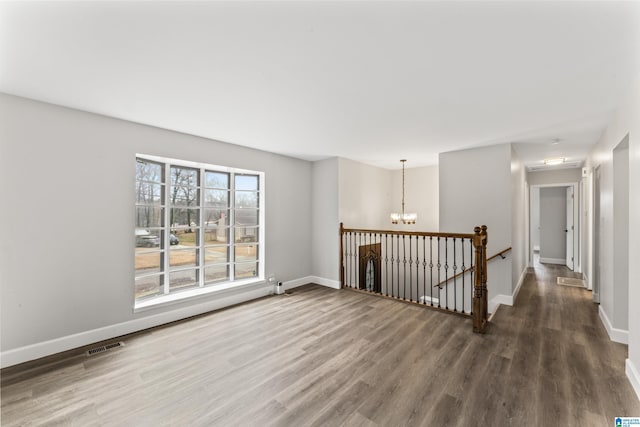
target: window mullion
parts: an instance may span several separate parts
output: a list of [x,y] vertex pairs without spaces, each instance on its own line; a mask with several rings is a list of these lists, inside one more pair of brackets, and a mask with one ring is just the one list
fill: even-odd
[[235,173],[231,173],[229,186],[230,190],[229,198],[230,202],[229,217],[230,217],[229,224],[229,271],[229,276],[231,281],[235,281],[235,226],[234,228],[235,220]]
[[205,285],[205,267],[204,263],[205,257],[205,241],[204,220],[204,216],[205,208],[204,210],[205,200],[204,190],[205,176],[205,169],[200,167],[199,184],[198,194],[199,200],[199,218],[198,241],[199,241],[198,248],[198,257],[197,266],[198,270],[199,286],[202,287]]
[[258,198],[258,222],[259,226],[258,231],[259,250],[258,255],[258,260],[259,264],[258,273],[261,278],[265,278],[265,219],[264,202],[265,188],[264,175],[259,175]]
[[169,275],[170,268],[169,237],[171,227],[170,220],[170,211],[171,207],[169,201],[170,201],[171,183],[171,178],[170,171],[171,165],[168,163],[164,163],[164,184],[165,188],[163,202],[165,208],[164,211],[164,218],[162,230],[163,230],[163,237],[161,243],[163,247],[163,271],[162,273],[164,278],[163,282],[164,286],[163,293],[168,294],[170,290]]

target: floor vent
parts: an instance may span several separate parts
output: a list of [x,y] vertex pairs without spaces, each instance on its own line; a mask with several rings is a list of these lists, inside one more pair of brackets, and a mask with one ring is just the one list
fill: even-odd
[[121,342],[117,342],[115,343],[107,344],[107,345],[94,348],[91,349],[86,351],[86,356],[91,356],[116,348],[123,347],[125,343]]
[[557,284],[559,285],[566,286],[579,287],[584,288],[585,286],[585,281],[581,279],[572,278],[564,277],[559,277],[558,275],[557,280]]

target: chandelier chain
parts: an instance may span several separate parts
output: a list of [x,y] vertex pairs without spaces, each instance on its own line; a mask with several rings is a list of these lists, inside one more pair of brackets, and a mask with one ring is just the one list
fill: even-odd
[[406,159],[401,160],[402,164],[402,208],[401,213],[391,213],[390,215],[391,223],[396,224],[401,220],[403,224],[416,224],[417,214],[413,213],[405,213],[405,182],[406,178],[405,165]]
[[402,164],[402,213],[404,217],[405,209],[405,164],[406,160],[401,160]]

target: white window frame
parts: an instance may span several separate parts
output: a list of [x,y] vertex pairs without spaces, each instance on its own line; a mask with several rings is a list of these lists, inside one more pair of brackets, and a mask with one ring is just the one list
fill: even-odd
[[[182,301],[185,299],[263,282],[265,281],[265,173],[263,172],[157,156],[137,153],[135,158],[160,164],[164,167],[164,183],[165,189],[162,202],[164,207],[163,244],[164,270],[159,274],[164,276],[163,294],[138,300],[135,294],[135,282],[133,295],[134,299],[134,312],[141,311],[158,305]],[[170,233],[171,235],[169,192],[171,180],[170,170],[171,166],[185,167],[200,170],[199,176],[198,191],[199,195],[198,242],[198,260],[196,269],[199,269],[198,285],[187,289],[170,292],[170,275],[172,271],[170,265]],[[225,173],[229,174],[229,216],[228,220],[229,234],[229,242],[228,246],[229,256],[228,263],[229,279],[223,282],[205,283],[205,235],[204,218],[205,202],[204,193],[205,171]],[[258,252],[256,261],[258,265],[257,277],[235,280],[235,176],[243,174],[258,175]]]

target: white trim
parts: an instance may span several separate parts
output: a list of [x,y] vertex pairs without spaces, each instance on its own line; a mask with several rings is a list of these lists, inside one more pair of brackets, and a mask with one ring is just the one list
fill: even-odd
[[585,288],[589,290],[592,290],[592,284],[590,279],[587,275],[587,274],[583,272],[583,279],[585,284]]
[[488,312],[493,313],[499,306],[499,305],[503,304],[511,306],[513,305],[513,296],[501,294],[495,296],[490,300],[488,302]]
[[208,294],[213,294],[254,285],[261,285],[266,283],[266,281],[258,278],[251,278],[238,281],[226,282],[219,284],[213,284],[206,287],[196,287],[189,289],[144,300],[135,304],[133,312],[136,313],[187,301],[194,298],[201,297]]
[[290,289],[309,284],[316,284],[328,287],[335,289],[340,289],[340,285],[339,281],[323,278],[316,276],[306,276],[304,277],[285,282],[283,282],[283,286],[285,290]]
[[518,294],[521,288],[528,273],[528,269],[526,266],[523,270],[515,289],[513,292],[512,297],[512,304],[515,303]]
[[291,289],[311,283],[313,283],[313,277],[311,276],[306,276],[301,278],[292,280],[285,282],[283,282],[283,286],[285,290]]
[[[76,348],[172,322],[266,296],[273,293],[273,289],[265,282],[261,282],[255,285],[248,285],[241,289],[235,288],[217,292],[220,297],[208,301],[158,313],[120,323],[78,333],[6,351],[0,352],[0,369]],[[340,283],[311,276],[289,281],[283,284],[287,289],[309,283],[316,283],[332,287],[330,283]]]
[[428,303],[432,305],[439,304],[439,299],[437,298],[423,295],[423,296],[420,297],[418,302],[421,304],[428,304]]
[[158,163],[170,163],[173,165],[192,168],[206,169],[210,169],[214,168],[217,171],[229,173],[252,174],[258,174],[256,173],[264,174],[264,172],[257,171],[227,166],[218,165],[174,158],[150,155],[141,153],[136,153],[134,156]]
[[631,360],[627,357],[625,365],[625,372],[639,400],[640,400],[640,373]]
[[540,263],[566,265],[566,259],[546,258],[540,257]]
[[629,333],[628,330],[624,330],[615,328],[614,329],[611,323],[602,306],[600,304],[599,311],[599,316],[608,334],[611,341],[628,344],[628,337]]
[[323,286],[335,289],[341,289],[340,282],[339,280],[334,280],[320,277],[316,276],[309,276],[311,283],[315,283]]
[[[582,180],[582,176],[578,181],[561,183],[537,184],[529,184],[529,220],[527,226],[529,237],[529,242],[532,242],[531,233],[531,221],[530,221],[532,205],[531,201],[532,195],[532,189],[537,188],[539,189],[544,188],[548,188],[559,187],[557,188],[572,187],[574,190],[574,196]],[[539,262],[544,263],[566,265],[566,259],[562,259],[562,262],[554,262],[553,259],[544,258],[540,258]],[[579,222],[578,244],[579,248],[582,244],[583,234],[582,224]],[[535,249],[534,245],[530,245],[529,254],[529,263],[532,264],[534,256]],[[581,209],[581,202],[579,200],[578,208],[579,212],[578,217],[581,217],[582,212]],[[579,269],[582,269],[582,263],[579,259]],[[574,213],[575,211],[575,196],[574,198]],[[582,255],[582,251],[580,248],[578,252]],[[537,246],[538,252],[541,246]],[[575,222],[575,213],[574,215],[574,224]],[[574,246],[574,254],[576,251]],[[575,266],[575,259],[574,261],[574,268]],[[575,238],[574,240],[574,244],[575,246]],[[581,200],[581,198],[577,199]]]
[[528,270],[525,266],[514,291],[512,295],[508,295],[500,294],[495,296],[490,300],[488,302],[488,312],[493,314],[501,304],[513,306],[517,296],[524,281],[528,272]]

